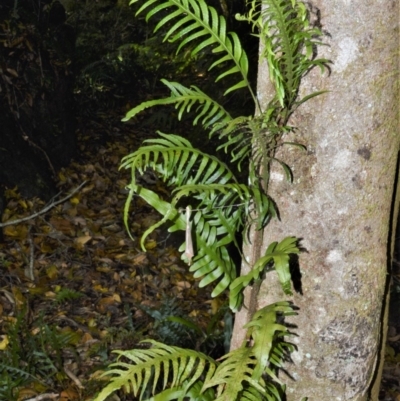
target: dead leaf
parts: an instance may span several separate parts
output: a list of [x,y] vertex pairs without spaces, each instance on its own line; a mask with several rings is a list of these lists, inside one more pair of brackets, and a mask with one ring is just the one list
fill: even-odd
[[6,71],[11,75],[16,78],[19,77],[19,76],[16,70],[11,68],[6,68]]
[[115,293],[114,293],[112,297],[116,302],[121,303],[121,299],[119,294]]
[[147,257],[145,253],[141,253],[135,256],[134,256],[132,261],[134,265],[139,265],[146,261]]
[[157,242],[154,240],[150,240],[145,243],[145,247],[148,251],[149,250],[153,249],[157,247]]
[[46,297],[51,299],[55,299],[56,297],[56,293],[52,291],[47,291],[45,294]]
[[75,229],[75,228],[71,221],[68,219],[63,218],[55,216],[51,216],[49,223],[53,226],[55,230],[59,231],[67,235],[74,235]]
[[23,388],[18,391],[18,396],[17,400],[20,401],[25,400],[29,398],[33,398],[39,394],[34,390],[29,388]]
[[57,266],[53,265],[50,265],[46,270],[47,276],[51,279],[53,280],[57,278],[58,276],[58,270]]
[[86,332],[85,332],[82,337],[80,341],[81,344],[85,344],[89,342],[92,342],[93,340],[93,338],[90,333]]
[[11,225],[3,228],[3,231],[4,235],[17,239],[21,240],[26,238],[28,231],[28,227],[25,225]]
[[19,308],[20,308],[26,304],[26,300],[22,293],[18,287],[13,286],[12,289],[12,291],[15,303],[18,309]]
[[72,401],[79,400],[79,394],[75,389],[70,387],[66,390],[62,391],[60,395],[59,401]]
[[6,350],[9,343],[9,340],[7,335],[1,335],[0,338],[1,338],[0,343],[0,351],[2,351]]
[[189,282],[185,281],[180,281],[175,284],[176,286],[177,287],[182,290],[184,289],[188,289],[192,286],[191,285]]
[[75,196],[71,198],[70,198],[69,202],[73,205],[78,205],[80,202],[79,196]]
[[92,236],[88,235],[84,235],[75,239],[75,241],[74,241],[77,246],[78,249],[83,249],[84,245],[92,239]]

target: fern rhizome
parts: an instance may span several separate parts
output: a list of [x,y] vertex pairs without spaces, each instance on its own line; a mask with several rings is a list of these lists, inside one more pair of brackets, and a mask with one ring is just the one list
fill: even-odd
[[[261,231],[276,214],[273,202],[267,194],[269,165],[276,160],[291,179],[290,169],[284,162],[275,158],[276,149],[284,144],[283,135],[293,129],[288,123],[290,115],[304,102],[322,92],[313,93],[301,99],[297,98],[302,77],[317,65],[323,71],[326,60],[315,58],[315,50],[322,32],[308,23],[308,11],[304,3],[296,0],[247,0],[247,13],[235,17],[250,24],[263,49],[260,56],[268,62],[270,78],[275,88],[275,94],[264,110],[249,81],[249,61],[237,34],[227,31],[225,18],[203,0],[132,0],[130,4],[141,3],[138,14],[146,12],[146,21],[158,15],[155,32],[162,32],[165,41],[177,43],[177,53],[184,49],[194,57],[209,47],[215,58],[208,69],[216,71],[218,86],[237,76],[236,82],[225,90],[224,95],[240,90],[247,90],[254,103],[254,115],[234,117],[219,103],[196,86],[187,87],[175,82],[161,80],[171,92],[169,97],[145,102],[130,110],[123,120],[127,121],[147,108],[174,104],[179,120],[186,112],[195,114],[193,124],[200,124],[230,157],[229,166],[214,156],[197,149],[184,137],[159,132],[159,138],[147,140],[138,150],[123,158],[121,168],[131,169],[131,181],[124,213],[125,224],[129,232],[129,207],[134,196],[139,196],[160,213],[163,217],[143,234],[141,244],[144,249],[145,238],[154,230],[166,222],[170,223],[169,231],[186,231],[185,241],[181,246],[182,258],[189,264],[195,278],[201,278],[200,287],[215,283],[212,297],[228,290],[230,307],[234,313],[243,306],[243,289],[253,281],[261,280],[266,271],[275,268],[286,295],[292,292],[288,257],[299,252],[297,237],[288,237],[271,244],[247,275],[238,277],[228,247],[240,247],[236,240],[238,232],[245,238],[250,225]],[[118,352],[119,358],[106,374],[112,378],[95,400],[102,401],[113,392],[121,389],[142,399],[155,400],[279,400],[284,389],[275,373],[285,356],[294,348],[282,338],[290,334],[282,319],[294,313],[291,303],[283,301],[258,310],[246,325],[247,337],[242,346],[217,361],[202,353],[149,340],[150,348]],[[169,202],[138,183],[136,178],[148,169],[152,169],[172,190],[172,198]],[[248,166],[248,181],[245,185],[234,174],[240,172],[244,163]]]

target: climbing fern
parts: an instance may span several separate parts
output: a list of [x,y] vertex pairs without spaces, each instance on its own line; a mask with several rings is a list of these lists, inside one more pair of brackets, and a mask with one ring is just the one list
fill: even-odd
[[[212,46],[212,53],[222,56],[213,62],[209,69],[213,69],[223,63],[227,62],[230,64],[229,69],[217,76],[217,82],[229,75],[237,73],[241,75],[241,80],[237,84],[225,90],[225,94],[241,88],[246,87],[252,95],[253,99],[257,101],[248,78],[248,58],[242,47],[239,39],[236,33],[226,31],[226,21],[223,16],[219,16],[214,8],[207,5],[205,1],[193,0],[149,0],[144,3],[137,13],[138,14],[152,6],[153,6],[146,16],[146,21],[162,10],[169,8],[172,10],[164,17],[160,20],[153,31],[157,32],[160,28],[173,21],[172,25],[166,33],[164,37],[164,41],[168,40],[172,42],[180,41],[177,51],[177,53],[184,47],[194,41],[198,43],[191,51],[191,56],[194,56],[208,46]],[[141,0],[131,0],[130,4],[136,3]],[[204,39],[199,42],[200,38]]]
[[[177,52],[187,47],[193,56],[209,47],[216,58],[208,69],[218,69],[217,82],[231,75],[239,78],[223,94],[246,89],[254,102],[255,115],[233,117],[223,106],[196,86],[186,87],[176,82],[162,81],[170,90],[170,97],[143,102],[128,112],[124,121],[151,107],[175,104],[179,120],[187,113],[194,115],[193,124],[200,124],[230,157],[229,166],[217,158],[193,147],[189,141],[176,135],[159,132],[158,138],[145,141],[143,146],[123,159],[121,168],[131,169],[131,180],[124,212],[124,222],[129,232],[129,207],[134,196],[139,196],[160,213],[162,218],[144,233],[141,244],[144,249],[145,238],[160,225],[170,222],[170,231],[185,230],[186,238],[180,249],[194,276],[201,278],[200,286],[215,284],[212,296],[216,296],[229,289],[230,308],[236,312],[242,305],[244,288],[253,282],[262,280],[266,272],[275,268],[285,294],[291,294],[290,255],[299,253],[298,240],[292,236],[271,244],[246,275],[236,277],[236,268],[230,256],[229,247],[236,246],[240,254],[242,249],[236,240],[238,232],[246,241],[250,225],[261,231],[276,214],[274,204],[267,194],[270,164],[278,161],[290,180],[291,172],[285,162],[276,158],[276,151],[281,145],[303,146],[296,143],[284,143],[283,136],[294,129],[288,123],[291,115],[301,104],[323,92],[315,92],[298,100],[300,81],[316,65],[323,71],[326,60],[316,58],[315,53],[321,31],[309,25],[307,7],[298,0],[247,0],[248,13],[235,17],[250,24],[261,43],[261,57],[267,61],[271,80],[276,90],[270,101],[263,109],[248,80],[248,58],[236,33],[227,32],[225,19],[203,0],[131,0],[131,4],[143,1],[138,13],[147,12],[146,21],[160,12],[162,16],[155,28],[155,32],[163,28],[164,41],[179,42]],[[285,301],[258,310],[246,326],[247,338],[240,348],[232,351],[218,361],[198,352],[150,341],[151,348],[146,350],[118,351],[119,359],[106,374],[112,379],[95,400],[102,401],[112,392],[121,389],[142,399],[151,391],[155,395],[148,400],[279,400],[283,389],[275,372],[293,347],[282,339],[290,333],[282,322],[284,317],[294,314],[292,306]],[[161,199],[156,193],[140,185],[136,177],[144,173],[151,168],[172,190],[171,200]],[[248,181],[244,184],[234,173],[241,170],[244,162],[248,168]]]
[[[268,306],[257,312],[252,321],[245,326],[248,330],[246,340],[241,347],[225,355],[221,360],[217,361],[200,352],[167,345],[151,340],[145,340],[151,345],[151,349],[138,349],[126,351],[115,351],[118,355],[118,361],[112,364],[104,376],[112,377],[109,383],[93,401],[103,401],[111,394],[117,390],[123,389],[127,393],[132,393],[141,400],[145,397],[146,389],[150,390],[152,394],[159,393],[145,400],[183,400],[187,397],[191,400],[270,400],[275,399],[280,400],[280,392],[272,381],[280,383],[272,368],[272,364],[278,365],[288,352],[292,351],[294,347],[289,344],[282,344],[280,337],[289,334],[287,327],[276,322],[280,316],[284,317],[293,314],[293,310],[289,302],[280,302]],[[274,361],[270,361],[273,353]]]
[[213,292],[213,296],[217,296],[228,287],[236,277],[236,268],[229,255],[228,245],[234,243],[238,228],[243,227],[246,215],[250,213],[250,208],[255,208],[258,215],[266,216],[272,204],[268,198],[259,187],[249,187],[238,182],[233,173],[227,166],[215,157],[205,154],[197,149],[193,148],[188,140],[177,136],[160,133],[160,138],[145,141],[146,145],[141,147],[135,152],[123,159],[122,167],[128,167],[142,174],[149,167],[159,174],[167,184],[174,187],[172,201],[168,203],[160,199],[157,194],[152,191],[140,187],[136,182],[135,174],[132,174],[132,180],[129,186],[129,196],[126,204],[124,216],[127,225],[130,200],[135,193],[141,197],[155,208],[164,216],[159,222],[148,229],[144,234],[141,241],[143,249],[145,239],[153,230],[169,220],[172,222],[171,231],[186,229],[186,223],[182,212],[177,205],[182,198],[190,196],[195,200],[197,209],[194,215],[193,220],[197,228],[195,232],[195,240],[198,250],[190,270],[195,272],[195,277],[204,277],[199,286],[206,285],[216,280],[221,279]]
[[[247,80],[248,70],[247,57],[236,34],[226,32],[225,19],[203,0],[145,0],[137,13],[147,11],[146,20],[163,10],[169,9],[155,27],[155,32],[164,26],[164,40],[180,42],[177,52],[193,41],[192,56],[210,45],[218,60],[210,65],[211,69],[221,64],[233,66],[217,76],[217,81],[231,74],[239,74],[239,81],[225,93],[241,88],[247,88],[255,103],[255,116],[242,116],[233,118],[226,109],[194,85],[188,88],[176,82],[162,81],[171,91],[170,97],[143,102],[128,112],[124,120],[128,120],[149,107],[175,104],[179,120],[185,113],[194,112],[193,124],[200,124],[220,141],[219,148],[231,154],[231,162],[239,171],[244,160],[249,167],[249,179],[247,184],[241,183],[232,169],[215,157],[194,148],[188,140],[173,134],[159,133],[159,138],[145,141],[145,145],[123,159],[121,167],[130,169],[132,179],[124,214],[125,225],[129,229],[129,207],[134,195],[138,195],[160,212],[163,218],[146,231],[142,238],[142,247],[148,234],[167,221],[171,222],[170,231],[185,230],[194,235],[195,253],[191,270],[195,276],[203,278],[199,285],[204,286],[219,280],[211,296],[217,296],[229,287],[236,278],[236,268],[229,255],[228,247],[234,245],[241,252],[240,246],[236,241],[237,235],[246,232],[250,224],[255,224],[258,230],[262,229],[276,213],[273,203],[265,192],[268,181],[269,164],[273,161],[279,162],[290,180],[291,174],[289,167],[274,156],[277,148],[283,144],[281,137],[292,128],[287,125],[288,118],[299,103],[296,99],[301,77],[316,65],[323,67],[325,60],[314,59],[312,51],[317,42],[313,38],[320,34],[316,28],[309,28],[305,5],[295,1],[269,0],[248,2],[248,14],[237,17],[251,24],[262,42],[264,50],[263,56],[267,59],[276,89],[276,95],[263,111]],[[171,202],[161,200],[157,194],[138,185],[136,181],[137,174],[142,174],[149,168],[153,169],[173,190]],[[236,310],[241,306],[241,291],[236,291],[231,294],[231,309]],[[195,211],[189,227],[185,216],[188,200]],[[191,263],[191,257],[184,253],[183,259]],[[187,241],[180,248],[181,252],[187,248]],[[283,280],[286,289],[288,280]]]

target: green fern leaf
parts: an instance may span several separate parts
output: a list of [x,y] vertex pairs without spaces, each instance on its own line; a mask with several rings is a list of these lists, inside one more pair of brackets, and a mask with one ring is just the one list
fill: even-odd
[[[167,220],[175,221],[179,213],[175,206],[177,202],[182,196],[190,194],[197,185],[211,188],[215,185],[214,192],[230,181],[236,182],[233,174],[227,166],[215,157],[207,155],[197,149],[193,148],[189,141],[178,136],[159,133],[161,138],[145,141],[149,146],[143,146],[135,152],[122,159],[121,168],[131,168],[131,182],[128,186],[129,192],[124,211],[124,222],[128,229],[129,205],[135,193],[144,199],[164,216],[163,220],[148,230],[145,236]],[[162,200],[153,192],[140,187],[136,183],[136,172],[141,174],[150,167],[160,174],[167,184],[177,186],[175,199],[171,204]],[[175,229],[184,230],[186,227],[182,216],[176,223]],[[237,183],[236,187],[239,191],[240,187]],[[225,204],[229,199],[225,197]]]
[[194,278],[203,277],[199,284],[201,288],[213,282],[218,279],[222,279],[214,289],[211,295],[213,297],[220,295],[232,282],[236,276],[236,268],[229,255],[228,249],[224,246],[212,248],[209,245],[207,250],[207,244],[202,239],[201,237],[197,237],[198,241],[198,252],[195,257],[193,265],[190,267],[190,271],[194,273]]
[[215,100],[211,98],[194,85],[189,88],[187,88],[180,84],[175,82],[170,82],[164,79],[160,80],[171,90],[171,98],[176,99],[176,107],[179,111],[178,117],[180,120],[184,111],[189,112],[194,104],[199,104],[197,110],[199,112],[193,122],[195,126],[200,119],[205,129],[219,121],[230,121],[232,118],[228,112],[219,104]]
[[272,242],[266,251],[265,256],[260,258],[255,264],[250,272],[246,275],[238,277],[230,286],[230,305],[233,310],[238,310],[237,297],[251,281],[260,279],[265,267],[273,262],[283,289],[286,294],[291,295],[291,276],[289,266],[289,258],[291,254],[297,254],[300,252],[297,244],[298,239],[294,237],[288,237],[279,243],[277,242]]
[[[243,389],[245,382],[250,380],[257,361],[254,356],[251,348],[241,347],[223,356],[223,361],[217,368],[213,377],[204,383],[203,390],[217,386],[218,386],[218,397],[215,401],[230,400],[236,400],[239,394]],[[264,391],[262,387],[260,391]]]
[[[249,203],[256,191],[237,183],[233,174],[226,165],[214,157],[207,155],[192,147],[189,141],[183,138],[173,135],[160,134],[160,138],[145,141],[149,146],[143,146],[132,154],[124,158],[121,167],[130,168],[132,173],[132,180],[129,186],[129,193],[127,202],[132,200],[134,193],[141,197],[164,217],[144,233],[141,240],[142,249],[145,249],[145,239],[155,229],[169,219],[173,224],[169,231],[186,230],[186,223],[183,212],[179,210],[177,204],[182,197],[192,195],[194,199],[198,201],[198,211],[194,216],[193,221],[196,227],[196,241],[197,251],[190,269],[196,278],[201,277],[200,286],[204,286],[219,280],[211,295],[218,296],[229,286],[236,277],[236,268],[230,257],[227,246],[231,243],[236,243],[235,234],[243,225],[245,208],[245,203]],[[148,168],[152,168],[159,173],[167,184],[176,186],[171,204],[161,199],[156,193],[136,185],[136,171],[142,173]],[[129,205],[125,204],[124,224],[128,227]],[[260,203],[268,204],[268,198],[259,196]],[[185,243],[179,248],[182,252],[185,248]]]
[[[243,327],[247,329],[247,339],[242,346],[221,358],[222,363],[217,363],[211,358],[199,352],[170,346],[152,340],[146,341],[153,345],[151,349],[139,349],[128,351],[115,351],[119,356],[117,362],[110,365],[111,369],[102,375],[111,377],[110,382],[93,401],[104,401],[109,395],[118,390],[122,389],[127,393],[131,393],[141,401],[151,379],[153,395],[157,388],[159,392],[146,401],[168,401],[172,400],[215,401],[247,400],[252,401],[280,401],[280,394],[278,388],[273,382],[264,380],[263,375],[268,374],[276,383],[280,382],[269,365],[280,366],[285,356],[284,348],[287,346],[278,339],[284,335],[288,334],[287,326],[277,323],[278,316],[285,317],[295,313],[289,302],[279,302],[263,308],[255,313],[251,321]],[[129,363],[121,362],[121,358],[128,359]]]
[[256,379],[262,376],[265,371],[277,382],[281,384],[279,380],[269,367],[271,358],[271,354],[276,336],[280,336],[288,332],[287,327],[282,324],[277,324],[276,321],[278,312],[285,314],[286,313],[292,313],[293,311],[291,307],[288,303],[281,303],[277,304],[268,305],[255,313],[251,321],[243,327],[252,329],[251,336],[254,342],[252,349],[257,359],[258,363],[253,375]]
[[262,401],[266,400],[271,401],[275,401],[275,398],[266,396],[265,398],[262,394],[261,394],[254,388],[250,387],[245,389],[244,390],[241,395],[240,401]]
[[270,252],[271,255],[274,261],[275,269],[276,270],[281,284],[284,291],[287,295],[292,295],[291,286],[291,275],[289,267],[289,257],[294,254],[298,254],[300,251],[297,245],[298,239],[295,237],[288,237],[279,243],[274,247],[270,246],[266,253]]
[[150,107],[174,104],[176,109],[178,110],[178,118],[180,121],[184,112],[190,112],[193,107],[197,105],[196,112],[197,114],[193,121],[193,125],[195,125],[200,121],[204,128],[207,129],[211,127],[218,122],[227,124],[232,118],[228,112],[218,103],[195,86],[188,88],[176,82],[170,82],[162,78],[161,82],[165,84],[171,91],[171,96],[167,98],[148,101],[142,103],[129,111],[121,121],[127,121],[146,109]]
[[223,149],[227,153],[231,153],[231,162],[237,164],[239,172],[241,169],[241,163],[249,158],[252,152],[252,138],[253,132],[249,127],[250,122],[253,120],[252,117],[247,117],[242,116],[229,120],[228,119],[215,122],[210,132],[210,137],[217,135],[222,144],[216,149],[218,150]]
[[[114,351],[119,355],[119,359],[123,357],[129,359],[130,363],[118,361],[110,365],[111,370],[104,373],[104,376],[111,376],[111,379],[107,386],[98,394],[94,401],[103,401],[111,394],[116,391],[122,389],[127,393],[132,392],[134,396],[139,396],[141,400],[151,377],[153,383],[152,390],[154,394],[157,384],[160,384],[164,390],[168,384],[172,388],[176,388],[184,384],[183,395],[188,391],[193,384],[197,381],[207,368],[207,373],[206,378],[212,375],[216,367],[215,361],[211,358],[199,352],[170,346],[151,340],[146,340],[154,347],[145,350],[139,349],[127,351]],[[172,372],[172,378],[168,376]]]
[[174,203],[178,201],[183,197],[186,197],[192,195],[201,200],[201,202],[198,206],[198,208],[209,208],[208,209],[221,207],[226,208],[231,204],[233,208],[243,205],[251,200],[252,192],[250,188],[243,184],[231,183],[233,184],[225,183],[227,184],[216,183],[214,184],[193,184],[183,185],[173,191],[174,197]]
[[185,400],[190,401],[215,401],[214,393],[213,389],[209,389],[205,392],[201,393],[202,384],[203,384],[201,380],[199,380],[187,391],[184,383],[182,386],[170,389],[167,389],[156,395],[147,401],[168,401],[177,400],[181,401]]
[[[276,383],[281,383],[269,365],[277,365],[281,364],[285,354],[281,352],[283,348],[280,341],[276,341],[282,336],[288,334],[288,330],[286,326],[277,323],[278,315],[285,317],[294,314],[290,302],[280,302],[267,306],[256,312],[249,323],[243,326],[248,329],[247,336],[248,341],[239,348],[221,358],[222,362],[217,368],[214,375],[204,383],[203,389],[217,387],[217,401],[239,400],[280,400],[280,395],[274,383],[264,382],[263,374],[267,373]],[[276,360],[272,364],[271,360],[271,355]]]
[[141,175],[147,168],[151,168],[162,175],[162,177],[167,184],[179,186],[185,184],[195,184],[200,182],[204,184],[221,183],[225,183],[231,180],[236,181],[234,176],[230,169],[217,158],[206,154],[197,149],[193,148],[189,141],[177,135],[169,135],[158,132],[161,138],[146,140],[145,142],[149,146],[143,146],[133,153],[123,158],[120,168],[129,168],[132,170],[131,179],[131,187],[136,187],[135,171],[138,171]]
[[148,108],[156,106],[174,104],[177,102],[174,98],[165,98],[163,99],[157,99],[144,102],[130,110],[121,121],[125,122],[136,116],[138,114]]
[[[201,38],[203,40],[191,50],[191,56],[195,55],[206,47],[213,46],[213,54],[223,53],[222,57],[217,60],[211,65],[210,70],[223,63],[228,62],[234,66],[226,70],[217,77],[217,81],[229,75],[237,73],[241,74],[241,80],[236,84],[225,91],[225,95],[240,88],[247,87],[256,104],[259,104],[248,79],[248,59],[244,50],[236,33],[230,32],[226,33],[226,22],[224,16],[219,16],[214,8],[210,6],[203,0],[147,0],[140,8],[137,13],[138,14],[151,7],[146,16],[146,21],[165,8],[172,8],[174,11],[168,13],[155,27],[155,32],[168,23],[173,22],[172,26],[165,34],[164,39],[172,42],[181,41],[176,52],[178,52],[184,47]],[[130,4],[135,3],[140,0],[132,0]]]
[[[134,194],[135,193],[143,199],[163,216],[161,220],[150,227],[143,233],[141,240],[141,247],[145,252],[145,240],[151,233],[165,222],[169,220],[173,222],[174,229],[173,231],[186,229],[186,221],[184,215],[181,213],[168,202],[163,200],[154,192],[150,190],[140,187],[136,186],[137,187],[129,187],[130,193]],[[128,215],[125,215],[124,220],[125,225],[129,231],[129,222]],[[129,208],[129,204],[125,204],[125,208]],[[129,196],[127,201],[128,203]]]
[[[285,360],[287,354],[295,351],[295,347],[293,344],[284,341],[277,343],[272,349],[270,355],[270,364],[277,368],[283,368],[284,366],[282,362]],[[288,335],[288,333],[285,334]]]
[[268,61],[271,80],[275,84],[276,96],[281,106],[290,109],[294,104],[302,77],[315,66],[319,66],[322,71],[329,60],[323,59],[313,59],[313,47],[321,43],[314,38],[321,36],[321,31],[316,28],[310,28],[307,16],[307,10],[303,2],[288,0],[253,0],[248,2],[249,10],[247,15],[239,18],[250,22],[259,32],[259,38],[263,42],[264,58]]
[[[235,221],[240,220],[241,216],[241,211],[236,210],[230,217],[225,220],[222,212],[208,216],[200,211],[195,215],[193,220],[196,224],[195,241],[197,251],[189,271],[193,272],[195,278],[202,278],[198,286],[203,287],[219,279],[220,280],[212,292],[212,298],[220,295],[232,282],[236,277],[236,267],[231,258],[227,246],[232,243],[235,243]],[[183,250],[185,245],[183,244],[179,250]],[[226,220],[232,223],[231,226]]]

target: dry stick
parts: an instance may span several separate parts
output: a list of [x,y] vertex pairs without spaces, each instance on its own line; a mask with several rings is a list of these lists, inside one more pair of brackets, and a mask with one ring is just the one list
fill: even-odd
[[35,278],[34,273],[34,244],[33,242],[31,233],[29,232],[28,240],[30,248],[29,266],[25,269],[25,276],[31,280],[32,281],[34,281]]
[[22,128],[21,127],[22,133],[22,138],[26,141],[32,146],[39,150],[44,156],[45,157],[51,171],[52,171],[53,177],[56,177],[56,172],[52,163],[48,155],[45,151],[44,149],[43,149],[31,140],[28,135],[24,132]]
[[53,399],[55,400],[58,396],[59,398],[59,394],[55,393],[46,393],[48,394],[43,394],[35,397],[33,398],[28,399],[25,401],[40,401],[48,399]]
[[190,206],[186,206],[186,227],[185,240],[186,246],[184,254],[188,260],[188,264],[190,267],[192,260],[194,256],[193,241],[192,243],[191,227],[190,220],[191,210]]
[[71,380],[73,380],[77,387],[81,389],[84,389],[84,387],[79,379],[77,378],[75,374],[73,374],[64,364],[64,371]]
[[19,224],[19,223],[27,221],[37,217],[45,213],[57,205],[62,203],[69,199],[87,183],[87,181],[84,181],[68,195],[65,197],[59,200],[60,201],[53,202],[46,206],[41,210],[29,216],[23,218],[10,221],[4,223],[0,223],[0,228],[2,228],[10,225]]

